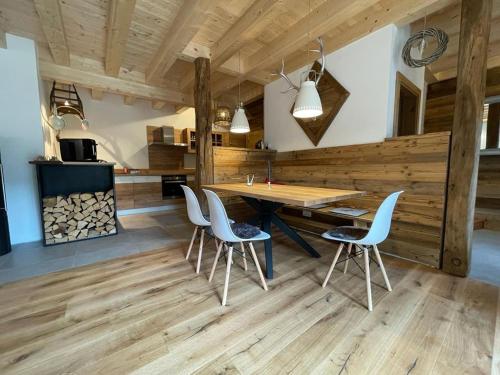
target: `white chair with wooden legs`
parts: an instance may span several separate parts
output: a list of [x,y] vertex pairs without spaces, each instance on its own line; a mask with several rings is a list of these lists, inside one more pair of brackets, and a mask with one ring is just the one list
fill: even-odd
[[212,281],[221,251],[227,247],[227,258],[226,271],[222,303],[225,307],[227,301],[228,287],[233,255],[234,244],[240,243],[243,251],[245,246],[244,244],[247,243],[249,248],[263,287],[267,291],[267,285],[254,249],[253,242],[266,240],[270,238],[269,234],[260,230],[259,228],[251,226],[247,224],[235,224],[232,226],[227,216],[226,210],[217,194],[208,190],[204,190],[208,200],[211,222],[211,227],[215,236],[219,239],[219,243],[216,255],[209,278],[209,282]]
[[[211,234],[210,227],[211,224],[208,217],[204,216],[198,200],[191,188],[181,185],[185,193],[188,216],[190,220],[195,226],[194,230],[186,256],[186,260],[188,260],[198,232],[200,230],[200,238],[197,262],[196,271],[197,275],[200,272],[202,255],[204,243],[205,234]],[[214,236],[216,246],[217,248],[217,241]],[[246,258],[245,260],[245,268],[246,266]]]
[[381,271],[388,291],[392,291],[377,245],[385,240],[389,233],[391,225],[393,211],[399,196],[403,191],[390,194],[381,204],[376,213],[370,229],[350,226],[337,227],[333,230],[323,233],[322,237],[329,240],[340,242],[338,249],[324,281],[322,287],[326,287],[332,273],[342,251],[348,243],[347,256],[344,267],[344,273],[346,273],[349,259],[351,256],[351,251],[353,247],[358,248],[363,252],[364,259],[368,306],[368,310],[373,311],[372,302],[370,272],[370,267],[369,248],[372,248]]

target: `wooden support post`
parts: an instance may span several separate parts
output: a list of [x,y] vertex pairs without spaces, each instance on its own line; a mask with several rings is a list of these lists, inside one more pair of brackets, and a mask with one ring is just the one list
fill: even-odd
[[445,235],[443,255],[443,271],[460,276],[467,276],[470,265],[470,258],[476,195],[481,129],[487,65],[487,53],[491,18],[492,0],[462,0],[461,20],[456,97],[450,157]]
[[201,190],[201,186],[205,184],[212,184],[214,181],[214,166],[212,142],[211,107],[210,59],[200,57],[195,59],[195,73],[194,96],[196,124],[196,161],[195,190],[204,211],[208,213],[206,200],[205,196]]
[[489,104],[488,118],[487,121],[486,144],[486,148],[499,148],[500,120],[500,103]]

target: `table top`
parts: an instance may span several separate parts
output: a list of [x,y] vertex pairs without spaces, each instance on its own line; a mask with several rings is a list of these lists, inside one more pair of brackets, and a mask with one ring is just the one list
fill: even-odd
[[254,183],[251,187],[244,183],[224,183],[222,184],[204,185],[203,187],[211,190],[260,199],[275,202],[305,207],[309,207],[317,204],[333,202],[363,196],[367,192],[361,191],[313,187],[290,185],[284,185],[272,184],[270,190],[267,184],[261,183]]

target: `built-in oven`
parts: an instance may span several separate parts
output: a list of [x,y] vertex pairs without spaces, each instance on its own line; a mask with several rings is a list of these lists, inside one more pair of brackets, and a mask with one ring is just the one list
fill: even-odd
[[169,199],[180,198],[184,197],[184,193],[180,185],[187,185],[187,179],[186,175],[169,175],[167,176],[162,176],[162,193],[163,199]]

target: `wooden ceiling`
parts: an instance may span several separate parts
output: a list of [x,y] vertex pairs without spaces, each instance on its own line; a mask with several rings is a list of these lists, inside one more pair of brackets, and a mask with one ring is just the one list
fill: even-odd
[[244,102],[263,95],[262,85],[278,78],[272,74],[278,67],[282,58],[286,59],[287,72],[312,62],[315,56],[306,54],[307,45],[318,36],[323,37],[327,54],[391,23],[402,25],[417,21],[425,15],[454,4],[455,0],[312,0],[310,14],[308,1],[298,0],[0,0],[0,35],[6,32],[33,39],[37,42],[40,71],[43,78],[63,82],[72,82],[91,89],[97,99],[106,91],[121,94],[129,105],[136,98],[151,99],[156,109],[168,102],[181,106],[192,105],[192,87],[194,79],[194,58],[211,57],[213,96],[226,102],[236,101],[238,80],[242,82],[242,97]]
[[[415,22],[411,24],[413,32],[420,31],[424,26],[424,22],[429,27],[438,27],[447,33],[449,37],[448,48],[441,58],[427,67],[436,80],[443,80],[456,77],[457,73],[457,67],[459,43],[461,6],[461,1],[455,0],[450,5]],[[493,4],[491,26],[488,53],[488,68],[500,66],[500,0],[493,0]],[[431,52],[435,47],[435,43],[430,43],[426,49]]]

